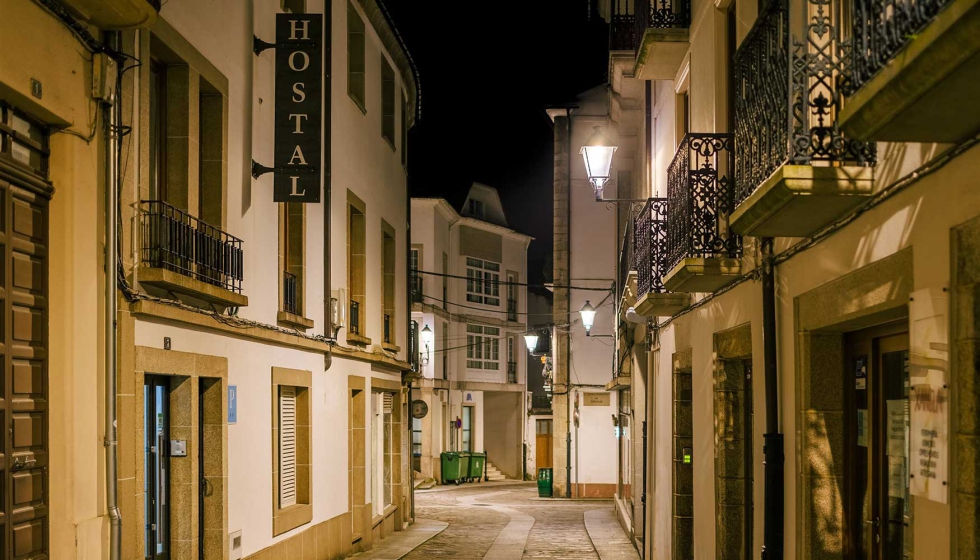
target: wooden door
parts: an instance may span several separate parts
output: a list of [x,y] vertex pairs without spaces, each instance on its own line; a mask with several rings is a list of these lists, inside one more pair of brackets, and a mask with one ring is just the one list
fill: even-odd
[[48,387],[47,362],[47,201],[39,195],[0,180],[0,245],[4,253],[0,294],[4,315],[0,340],[0,356],[4,373],[0,403],[0,415],[7,423],[3,431],[2,465],[4,477],[0,535],[4,557],[16,560],[44,560],[48,558],[48,479],[47,405]]
[[536,460],[535,464],[537,469],[546,468],[553,468],[553,421],[550,419],[536,420]]

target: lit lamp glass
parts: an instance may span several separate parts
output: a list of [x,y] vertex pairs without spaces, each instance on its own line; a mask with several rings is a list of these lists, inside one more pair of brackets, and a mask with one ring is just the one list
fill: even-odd
[[529,352],[534,353],[536,348],[539,337],[539,335],[533,332],[531,332],[524,335],[526,346]]
[[591,305],[588,299],[580,312],[583,325],[587,336],[589,336],[592,327],[594,323],[596,312],[595,308]]
[[586,171],[595,193],[596,199],[601,201],[603,188],[610,177],[613,156],[617,148],[601,131],[600,127],[596,126],[593,133],[581,149],[585,164]]
[[421,331],[421,340],[424,346],[424,351],[422,354],[422,363],[428,363],[430,350],[429,349],[432,344],[434,336],[432,331],[427,324]]

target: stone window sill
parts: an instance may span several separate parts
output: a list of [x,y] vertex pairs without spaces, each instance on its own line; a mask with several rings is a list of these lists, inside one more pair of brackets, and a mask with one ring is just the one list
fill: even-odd
[[388,343],[382,343],[382,348],[390,352],[397,353],[401,351],[400,347],[396,345]]
[[279,535],[303,525],[311,522],[312,518],[312,504],[297,504],[283,509],[278,509],[274,512],[273,523],[273,536]]
[[348,332],[346,336],[347,342],[352,344],[364,346],[369,346],[372,342],[370,338],[361,335]]
[[304,331],[313,327],[314,325],[314,321],[305,317],[283,311],[279,311],[277,314],[277,322],[281,325]]

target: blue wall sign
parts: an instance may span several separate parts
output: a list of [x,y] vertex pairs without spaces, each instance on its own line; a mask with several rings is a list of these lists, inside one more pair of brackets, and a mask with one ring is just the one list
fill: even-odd
[[228,410],[227,415],[229,424],[235,424],[237,421],[237,386],[228,386]]

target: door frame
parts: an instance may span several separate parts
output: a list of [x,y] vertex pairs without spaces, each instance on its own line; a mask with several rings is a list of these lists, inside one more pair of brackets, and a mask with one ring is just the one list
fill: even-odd
[[[159,487],[159,471],[148,467],[147,462],[153,453],[146,444],[150,441],[149,435],[157,432],[156,417],[163,413],[163,437],[160,443],[160,448],[155,453],[161,463],[166,465],[167,476],[166,487],[163,492],[165,522],[166,532],[165,536],[166,548],[162,554],[144,549],[144,557],[148,560],[169,560],[172,552],[171,499],[171,490],[172,470],[170,466],[170,423],[171,419],[170,400],[171,384],[169,376],[147,375],[144,379],[143,389],[144,393],[144,463],[145,489],[153,488],[152,495],[156,495],[156,491]],[[143,537],[145,542],[157,543],[160,536],[158,532],[161,520],[155,516],[145,518]],[[163,397],[162,408],[157,410],[156,388],[163,388]],[[145,513],[150,511],[150,492],[144,490]],[[149,528],[153,525],[157,526],[153,529]],[[161,510],[153,508],[156,512]]]

